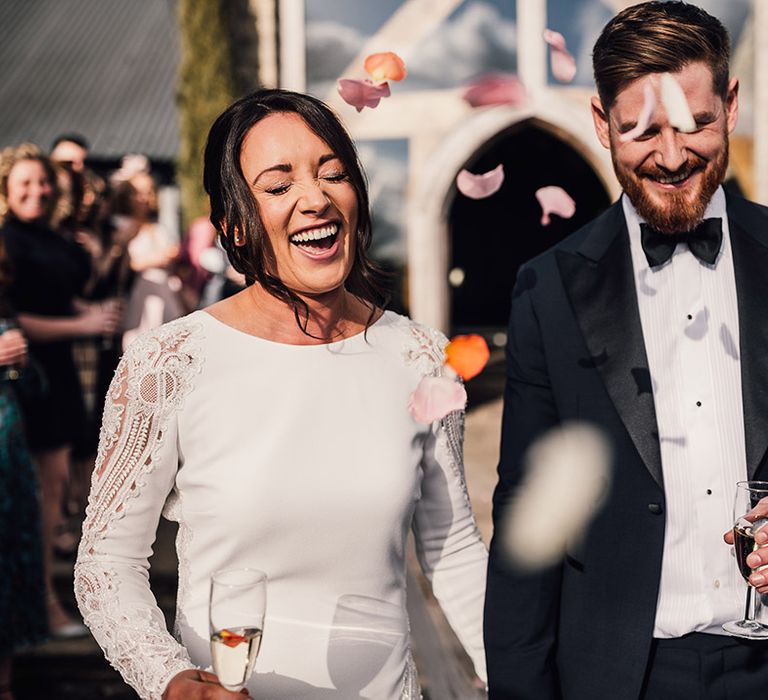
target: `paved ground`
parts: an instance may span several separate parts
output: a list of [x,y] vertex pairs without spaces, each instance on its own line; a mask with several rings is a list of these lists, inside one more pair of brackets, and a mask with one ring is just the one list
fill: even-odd
[[[101,651],[89,636],[81,640],[51,642],[17,657],[14,687],[17,700],[137,700],[137,696],[127,687],[103,659]],[[468,486],[480,529],[487,543],[491,532],[490,509],[498,453],[502,372],[501,358],[494,354],[488,368],[480,377],[468,383],[469,407],[466,424],[465,457]],[[158,536],[152,570],[152,585],[167,616],[173,613],[176,581],[176,565],[173,541],[173,526],[165,523]],[[443,619],[434,601],[429,600],[426,608],[447,659],[455,659],[457,671],[469,677],[469,663]],[[71,590],[72,562],[58,561],[56,567],[57,585],[64,600],[74,611],[74,602]],[[425,696],[429,697],[430,679],[424,675]],[[419,663],[419,649],[415,648],[415,655]],[[438,696],[433,694],[432,700],[438,700]]]

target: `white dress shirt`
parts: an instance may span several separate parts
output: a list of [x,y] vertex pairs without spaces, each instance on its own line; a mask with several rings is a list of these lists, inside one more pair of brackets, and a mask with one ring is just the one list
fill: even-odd
[[721,623],[741,617],[746,589],[731,550],[722,540],[722,534],[732,526],[732,512],[736,482],[747,478],[740,363],[738,313],[733,260],[723,188],[717,190],[706,211],[705,218],[722,218],[723,242],[717,260],[711,266],[699,261],[683,242],[678,245],[670,261],[651,269],[641,247],[640,217],[625,194],[622,199],[630,240],[640,316],[651,377],[659,434],[666,503],[666,525],[661,576],[654,631],[656,638],[675,638],[694,631],[722,634]]

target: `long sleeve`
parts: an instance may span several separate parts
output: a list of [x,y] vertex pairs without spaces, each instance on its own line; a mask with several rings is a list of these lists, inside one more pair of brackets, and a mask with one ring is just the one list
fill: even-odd
[[75,572],[75,594],[84,619],[107,658],[144,700],[159,700],[170,679],[182,670],[194,667],[186,650],[169,634],[163,616],[149,587],[148,564],[161,511],[174,484],[178,463],[176,413],[190,389],[201,364],[193,349],[194,329],[185,318],[141,337],[131,345],[118,367],[107,396],[96,464]]
[[[487,553],[473,515],[465,481],[463,458],[464,412],[457,411],[434,423],[426,439],[421,465],[422,469],[421,497],[416,504],[413,527],[417,554],[422,568],[448,620],[474,664],[477,675],[486,681],[486,669],[483,643],[482,622],[487,562]],[[421,356],[432,359],[432,372],[437,373],[442,365],[444,336],[435,333],[432,339],[432,351]],[[430,344],[423,336],[422,348]]]
[[513,296],[507,350],[507,380],[505,390],[499,477],[493,500],[494,534],[490,549],[485,616],[485,641],[488,664],[490,699],[542,700],[558,698],[559,694],[555,663],[556,627],[561,585],[561,568],[557,566],[543,572],[527,573],[515,570],[505,559],[502,535],[504,512],[520,480],[522,456],[536,437],[559,421],[552,393],[540,331],[528,283],[532,272],[524,267],[520,271]]

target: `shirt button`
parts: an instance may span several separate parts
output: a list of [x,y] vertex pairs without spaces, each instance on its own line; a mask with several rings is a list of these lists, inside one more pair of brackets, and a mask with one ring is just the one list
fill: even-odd
[[715,589],[719,589],[721,584],[720,583],[720,582],[717,578],[714,582],[714,587]]
[[688,320],[692,320],[693,318],[694,317],[690,314],[688,314],[687,317]]
[[701,400],[696,402],[697,407],[700,407],[702,404]]
[[706,491],[707,495],[711,495],[712,494],[712,490],[711,489],[707,489]]
[[657,515],[662,513],[663,511],[662,505],[659,503],[649,503],[647,507],[650,512]]

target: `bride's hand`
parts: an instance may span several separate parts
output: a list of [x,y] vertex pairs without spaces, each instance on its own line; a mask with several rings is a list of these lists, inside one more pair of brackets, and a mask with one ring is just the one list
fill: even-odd
[[237,692],[228,691],[220,685],[216,675],[207,671],[197,670],[187,670],[179,673],[172,678],[162,696],[162,700],[242,700],[243,696],[250,698],[247,688]]

